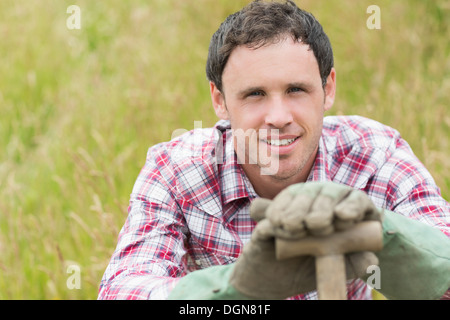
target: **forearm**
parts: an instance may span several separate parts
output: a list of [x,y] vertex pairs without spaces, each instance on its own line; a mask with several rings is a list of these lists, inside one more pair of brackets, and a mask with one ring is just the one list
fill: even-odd
[[101,300],[162,300],[167,299],[170,292],[176,285],[181,278],[160,277],[149,274],[135,273],[128,273],[122,274],[112,280],[106,281],[102,281],[99,292],[98,299]]
[[[184,273],[187,267],[184,263],[182,258],[186,252],[183,247],[182,239],[167,236],[163,237],[153,236],[154,231],[145,232],[141,232],[136,228],[128,229],[126,224],[119,237],[118,245],[105,272],[101,282],[98,299],[166,299],[169,293]],[[164,249],[158,250],[158,247],[163,247]]]
[[234,267],[234,264],[217,266],[195,271],[183,277],[174,287],[168,298],[172,300],[185,300],[189,299],[196,300],[239,300],[250,299],[246,296],[237,291],[230,283],[230,277]]
[[377,253],[381,275],[381,283],[379,291],[390,299],[440,299],[450,287],[450,239],[438,229],[389,211],[385,211],[383,223],[383,250]]

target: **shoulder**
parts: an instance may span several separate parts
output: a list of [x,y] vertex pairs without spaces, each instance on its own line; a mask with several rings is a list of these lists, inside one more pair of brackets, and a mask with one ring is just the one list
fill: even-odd
[[360,116],[353,115],[351,116],[328,116],[324,118],[323,133],[324,140],[332,143],[332,144],[351,149],[356,148],[367,148],[388,149],[395,145],[397,141],[401,139],[400,134],[397,130],[391,127],[374,120]]
[[185,132],[169,141],[159,143],[149,148],[148,150],[145,164],[139,175],[138,180],[142,180],[142,184],[161,184],[175,193],[183,192],[183,190],[192,190],[196,186],[204,185],[218,178],[218,165],[222,161],[224,145],[223,139],[226,139],[226,128],[217,125],[209,128],[197,128],[193,130]]
[[226,154],[231,140],[226,126],[216,125],[210,128],[198,128],[184,133],[168,141],[159,143],[149,148],[145,164],[138,177],[133,190],[134,197],[141,198],[158,203],[174,203],[178,206],[190,204],[208,213],[215,214],[221,210],[219,205],[221,196],[220,183],[221,171],[225,164],[222,160],[226,158]]
[[379,175],[382,169],[388,163],[399,147],[404,146],[406,142],[402,140],[398,131],[392,128],[374,120],[359,116],[330,116],[324,118],[323,132],[322,136],[323,144],[325,151],[328,169],[333,180],[356,187],[361,189],[365,188],[372,176]]
[[220,146],[224,134],[221,126],[217,125],[216,126],[207,128],[197,128],[183,133],[173,138],[169,141],[159,143],[149,148],[147,155],[147,160],[159,162],[169,165],[178,166],[195,161],[201,160],[204,162],[214,161],[215,149]]

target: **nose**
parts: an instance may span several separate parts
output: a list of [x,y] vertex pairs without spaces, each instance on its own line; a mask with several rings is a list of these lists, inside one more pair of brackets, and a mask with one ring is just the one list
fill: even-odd
[[293,116],[290,108],[287,103],[282,100],[284,99],[278,98],[273,98],[267,106],[267,109],[265,119],[265,123],[266,125],[280,129],[292,123],[293,121]]

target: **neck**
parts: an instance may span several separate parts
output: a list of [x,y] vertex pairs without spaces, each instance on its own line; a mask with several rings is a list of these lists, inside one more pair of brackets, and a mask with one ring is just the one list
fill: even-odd
[[296,174],[292,176],[285,178],[279,177],[275,175],[261,175],[260,170],[262,169],[256,165],[242,165],[244,171],[247,176],[252,184],[255,191],[260,197],[268,199],[273,199],[277,195],[284,189],[289,186],[296,183],[306,182],[310,171],[311,167],[308,168],[310,170],[304,170],[305,168]]

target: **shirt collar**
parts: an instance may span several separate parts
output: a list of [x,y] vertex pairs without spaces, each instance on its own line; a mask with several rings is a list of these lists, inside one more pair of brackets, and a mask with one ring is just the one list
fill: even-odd
[[306,181],[331,181],[331,177],[327,163],[327,153],[324,141],[323,136],[320,137],[318,149],[314,163],[309,175]]
[[230,203],[232,201],[243,198],[248,198],[252,199],[258,197],[251,183],[245,174],[241,165],[238,163],[237,156],[234,149],[233,142],[232,133],[229,121],[220,121],[216,124],[216,128],[222,133],[223,143],[223,162],[218,166],[219,172],[219,178],[221,186],[222,200],[224,204]]

